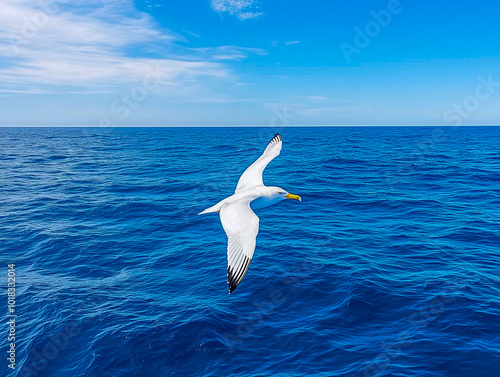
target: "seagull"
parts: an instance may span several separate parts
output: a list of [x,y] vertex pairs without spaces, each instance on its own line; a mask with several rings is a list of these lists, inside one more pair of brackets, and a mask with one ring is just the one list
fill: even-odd
[[282,135],[276,134],[268,144],[262,155],[244,171],[239,180],[234,194],[198,214],[219,213],[221,222],[228,239],[227,253],[228,265],[227,269],[228,289],[230,294],[238,287],[249,269],[256,245],[256,239],[259,229],[259,218],[252,210],[270,206],[286,199],[302,200],[300,196],[291,194],[279,187],[273,186],[265,186],[263,182],[263,171],[270,162],[279,155],[282,148]]

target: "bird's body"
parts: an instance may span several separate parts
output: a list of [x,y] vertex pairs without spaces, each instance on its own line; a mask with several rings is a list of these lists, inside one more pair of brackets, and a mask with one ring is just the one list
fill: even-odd
[[244,190],[234,194],[221,201],[212,207],[209,208],[200,213],[201,214],[213,212],[219,212],[225,204],[241,200],[249,202],[252,209],[257,209],[264,208],[279,202],[286,198],[277,197],[273,197],[273,193],[278,190],[282,190],[278,187],[269,187],[262,185],[258,186],[255,186],[249,189]]
[[270,142],[263,153],[241,176],[234,194],[200,213],[219,212],[222,225],[228,238],[227,254],[228,258],[228,277],[229,293],[233,292],[240,283],[248,270],[254,253],[259,226],[259,218],[252,210],[270,206],[285,199],[291,199],[302,200],[299,196],[290,194],[278,187],[264,185],[262,178],[263,171],[269,162],[279,155],[282,145],[281,135],[276,134]]

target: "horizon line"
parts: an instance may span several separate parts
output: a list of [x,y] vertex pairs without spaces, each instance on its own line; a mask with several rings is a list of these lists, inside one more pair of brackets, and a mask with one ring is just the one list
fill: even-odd
[[87,125],[0,125],[0,128],[104,128],[102,129],[109,128],[286,128],[309,127],[320,127],[324,128],[331,127],[449,127],[453,128],[462,127],[499,127],[500,123],[498,124],[491,124],[449,125],[435,124],[407,125],[403,124],[399,125],[395,124],[391,125],[384,124],[366,125],[361,124],[347,125],[123,125],[109,126]]

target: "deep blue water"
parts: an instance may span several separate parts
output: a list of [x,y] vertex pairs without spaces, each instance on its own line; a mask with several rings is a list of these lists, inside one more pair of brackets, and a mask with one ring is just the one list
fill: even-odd
[[[0,129],[0,225],[2,285],[6,287],[8,263],[16,263],[17,288],[16,369],[12,374],[7,367],[7,294],[2,295],[1,375],[18,376],[353,376],[500,377],[500,127],[440,128],[265,128],[152,128]],[[265,170],[264,181],[300,195],[303,202],[286,201],[257,212],[261,219],[256,251],[249,272],[237,290],[228,296],[226,278],[226,239],[217,214],[197,216],[200,211],[231,194],[242,171],[258,157],[277,130],[284,139],[283,152]]]

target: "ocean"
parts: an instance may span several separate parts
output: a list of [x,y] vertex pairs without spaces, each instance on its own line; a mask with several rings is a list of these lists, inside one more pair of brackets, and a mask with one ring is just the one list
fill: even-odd
[[[0,346],[3,355],[0,375],[73,377],[78,376],[339,376],[500,377],[500,127],[264,127],[260,128],[0,128],[0,220],[2,301]],[[226,238],[217,214],[198,216],[199,212],[232,194],[241,173],[260,155],[275,132],[283,136],[283,151],[264,171],[264,182],[302,196],[302,202],[290,200],[256,211],[261,219],[256,251],[248,273],[236,291],[228,296],[226,277]],[[15,295],[7,297],[7,277],[15,274]],[[11,343],[15,343],[14,370],[9,359]],[[12,324],[9,309],[14,308],[16,325]],[[13,326],[15,342],[7,340]]]

